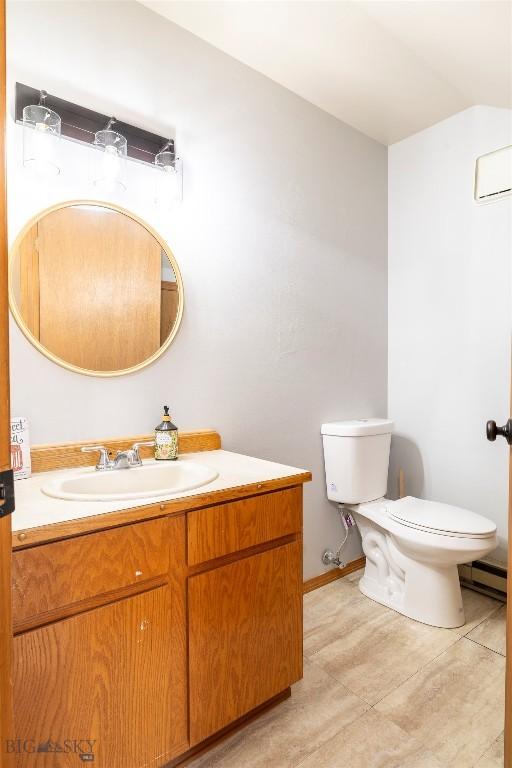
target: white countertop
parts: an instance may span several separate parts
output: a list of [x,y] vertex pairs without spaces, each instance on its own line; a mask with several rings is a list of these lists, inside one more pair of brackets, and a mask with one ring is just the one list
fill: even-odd
[[[76,468],[35,474],[31,478],[15,481],[16,510],[12,515],[12,528],[13,532],[51,524],[66,522],[92,516],[114,512],[171,500],[239,487],[249,484],[269,481],[303,474],[306,470],[301,469],[222,450],[213,450],[180,455],[178,462],[196,462],[210,467],[219,473],[215,480],[200,487],[170,495],[156,496],[150,498],[110,501],[77,501],[63,500],[51,497],[42,492],[41,488],[50,478],[95,472],[94,467],[86,468]],[[158,463],[154,460],[145,460],[144,465]],[[131,470],[114,470],[121,472]]]

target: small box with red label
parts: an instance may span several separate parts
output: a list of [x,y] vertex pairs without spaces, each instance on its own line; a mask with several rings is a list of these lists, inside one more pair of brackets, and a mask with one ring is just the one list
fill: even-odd
[[31,462],[29,432],[28,420],[24,417],[15,417],[11,419],[11,466],[14,472],[14,479],[20,479],[29,478],[31,475]]

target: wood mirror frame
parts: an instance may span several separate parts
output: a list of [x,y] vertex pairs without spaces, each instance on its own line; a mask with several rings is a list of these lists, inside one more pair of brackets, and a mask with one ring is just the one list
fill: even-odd
[[[139,370],[151,364],[163,354],[170,345],[175,337],[181,322],[183,311],[183,284],[181,275],[178,265],[170,248],[154,229],[143,220],[131,212],[115,204],[94,200],[73,200],[58,204],[45,209],[29,220],[19,233],[10,250],[9,257],[9,303],[11,312],[19,328],[32,345],[40,352],[58,365],[74,372],[97,377],[110,377],[128,374]],[[81,367],[60,357],[43,344],[31,331],[16,300],[14,285],[14,265],[19,253],[22,242],[31,229],[45,217],[56,211],[77,206],[99,207],[122,214],[143,227],[158,243],[168,258],[176,279],[178,297],[175,320],[169,334],[156,351],[138,363],[118,370],[97,370]]]

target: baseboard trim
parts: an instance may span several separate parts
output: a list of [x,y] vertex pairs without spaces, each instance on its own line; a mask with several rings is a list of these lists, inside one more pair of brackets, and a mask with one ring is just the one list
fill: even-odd
[[507,593],[507,568],[506,564],[478,560],[468,564],[458,565],[459,575],[461,584],[466,587],[482,593],[502,601],[506,601]]
[[331,570],[305,581],[303,584],[303,592],[304,594],[326,585],[364,567],[366,560],[365,555],[359,558],[350,562],[342,568],[335,568]]
[[291,696],[291,688],[289,687],[243,716],[206,739],[190,748],[190,749],[174,759],[164,764],[164,768],[175,768],[183,766],[205,753],[240,729],[265,712],[276,706]]

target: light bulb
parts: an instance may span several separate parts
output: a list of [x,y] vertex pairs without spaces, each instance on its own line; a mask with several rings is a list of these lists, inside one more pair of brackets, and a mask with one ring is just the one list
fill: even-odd
[[94,144],[102,149],[98,152],[97,165],[97,170],[95,175],[94,184],[112,192],[126,189],[126,185],[124,180],[125,166],[125,160],[127,152],[127,142],[125,137],[108,128],[96,133]]
[[157,172],[155,183],[155,202],[162,207],[171,207],[178,202],[182,200],[182,163],[180,159],[175,156],[174,147],[174,142],[169,149],[164,149],[155,156],[155,165]]
[[58,162],[58,140],[61,134],[61,119],[59,115],[42,104],[26,106],[23,111],[23,160],[24,166],[34,171],[40,176],[54,176],[60,174],[60,168]]

